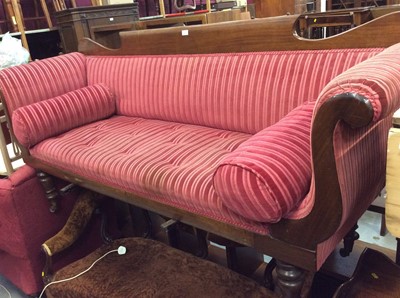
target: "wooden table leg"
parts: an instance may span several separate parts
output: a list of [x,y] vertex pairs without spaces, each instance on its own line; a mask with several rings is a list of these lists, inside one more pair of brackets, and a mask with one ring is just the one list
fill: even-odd
[[164,18],[165,16],[165,9],[164,0],[159,0],[159,7],[160,13]]
[[52,28],[53,26],[52,22],[48,9],[47,5],[46,0],[40,0],[42,9],[48,25],[48,28]]
[[14,32],[18,31],[16,19],[15,19],[13,6],[11,2],[11,0],[3,0],[3,5],[5,6],[5,10],[7,15],[7,18],[10,20],[11,24],[11,30]]
[[11,0],[12,7],[16,21],[17,25],[17,29],[21,34],[21,38],[22,44],[29,52],[29,48],[25,32],[24,26],[22,13],[21,9],[20,2],[19,0]]

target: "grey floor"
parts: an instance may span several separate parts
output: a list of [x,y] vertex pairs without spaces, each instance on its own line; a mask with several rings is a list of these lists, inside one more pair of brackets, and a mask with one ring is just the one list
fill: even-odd
[[360,219],[358,222],[359,227],[357,230],[360,236],[360,240],[369,243],[373,244],[393,250],[396,250],[397,244],[396,238],[389,233],[391,232],[387,232],[385,236],[380,236],[381,218],[382,215],[371,211],[366,211],[364,215]]
[[[396,240],[389,232],[384,236],[380,236],[381,215],[370,211],[367,211],[358,222],[359,227],[357,231],[360,235],[360,240],[365,242],[374,244],[394,250],[396,249]],[[0,275],[0,298],[27,298],[27,296],[18,289],[10,282],[6,279]]]
[[9,281],[2,276],[0,274],[0,298],[24,298],[28,297],[18,289]]

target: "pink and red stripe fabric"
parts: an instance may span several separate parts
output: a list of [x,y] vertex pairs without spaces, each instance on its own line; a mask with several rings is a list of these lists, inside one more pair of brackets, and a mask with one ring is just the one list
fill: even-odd
[[103,83],[110,87],[116,97],[117,105],[117,113],[121,115],[163,120],[211,127],[254,134],[277,122],[299,105],[317,98],[319,93],[328,82],[346,69],[376,54],[380,49],[355,49],[346,50],[296,51],[218,54],[115,57],[105,56],[87,57],[88,84]]
[[86,59],[84,55],[79,53],[71,53],[71,54],[54,57],[31,63],[5,69],[0,72],[0,88],[6,101],[8,110],[10,117],[17,108],[61,95],[68,92],[87,86],[86,65]]
[[34,146],[30,151],[33,156],[49,164],[56,164],[61,168],[99,182],[131,192],[141,196],[238,226],[263,234],[267,233],[266,227],[261,223],[252,222],[234,213],[224,206],[221,200],[216,194],[212,184],[213,173],[220,162],[226,154],[233,151],[251,135],[242,133],[177,123],[124,116],[115,116],[108,119],[102,120],[80,127],[54,138],[47,139]]
[[317,265],[321,266],[326,257],[362,214],[362,210],[366,209],[376,197],[377,193],[385,186],[386,156],[388,132],[392,122],[391,116],[400,106],[400,43],[388,48],[377,56],[355,66],[333,80],[322,92],[317,104],[319,106],[328,99],[332,92],[358,92],[365,96],[371,103],[374,109],[374,122],[368,126],[355,130],[341,123],[336,129],[334,142],[339,182],[341,186],[343,205],[342,221],[338,232],[329,239],[318,245]]
[[39,142],[48,138],[53,137],[77,127],[108,117],[114,114],[115,110],[115,103],[114,98],[108,88],[101,84],[84,87],[53,98],[41,101],[28,105],[19,108],[14,111],[12,119],[12,125],[15,136],[22,145],[28,148],[32,147]]
[[224,157],[214,175],[214,186],[218,195],[222,199],[223,203],[238,214],[255,221],[266,222],[276,222],[286,215],[302,200],[309,190],[310,186],[311,168],[310,142],[311,120],[315,103],[312,102],[296,108],[280,121],[256,134],[243,143],[234,151]]
[[[343,196],[343,221],[338,233],[319,246],[317,264],[322,263],[354,218],[348,219],[360,197],[366,194],[359,190],[371,184],[382,169],[371,166],[373,172],[351,184],[347,181],[370,170],[356,166],[364,159],[382,161],[374,156],[374,149],[382,153],[385,140],[380,138],[389,123],[386,118],[398,104],[397,81],[398,49],[387,49],[381,65],[373,57],[383,49],[347,49],[343,50],[295,51],[255,53],[160,56],[84,57],[79,54],[66,55],[47,62],[24,66],[1,72],[1,85],[6,98],[16,97],[15,102],[7,103],[11,112],[20,107],[61,95],[88,85],[103,84],[109,88],[115,97],[117,115],[79,127],[38,143],[30,151],[33,156],[45,162],[96,181],[126,190],[145,197],[263,234],[268,234],[268,222],[274,222],[283,217],[300,218],[307,215],[314,203],[314,185],[310,147],[312,117],[323,102],[331,96],[330,90],[337,88],[334,92],[361,91],[371,98],[377,123],[355,133],[340,124],[335,132],[335,147]],[[377,141],[372,144],[365,144],[364,137],[371,132]],[[30,94],[28,85],[38,84],[38,88]],[[66,71],[56,65],[71,65],[72,70]],[[59,82],[51,81],[60,74],[65,77]],[[370,73],[373,84],[368,83],[366,72]],[[348,69],[367,59],[359,68]],[[46,72],[43,82],[39,79],[41,72]],[[20,79],[23,83],[22,92],[17,84]],[[387,75],[396,77],[387,81]]]

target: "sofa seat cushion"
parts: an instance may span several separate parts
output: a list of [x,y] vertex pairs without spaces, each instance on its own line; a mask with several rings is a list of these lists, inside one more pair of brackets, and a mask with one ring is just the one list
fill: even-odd
[[248,134],[205,127],[132,117],[120,116],[114,116],[108,119],[102,120],[74,129],[59,136],[45,140],[33,147],[30,151],[33,156],[45,163],[57,166],[65,170],[101,183],[134,193],[141,196],[241,227],[258,233],[267,234],[267,228],[264,224],[245,219],[226,208],[215,192],[212,183],[213,174],[219,164],[226,154],[230,153],[251,136]]
[[13,131],[16,137],[21,144],[28,148],[49,137],[52,137],[76,127],[101,119],[111,116],[115,111],[115,103],[114,98],[109,89],[100,83],[95,85],[81,88],[56,97],[41,101],[16,109],[12,116]]

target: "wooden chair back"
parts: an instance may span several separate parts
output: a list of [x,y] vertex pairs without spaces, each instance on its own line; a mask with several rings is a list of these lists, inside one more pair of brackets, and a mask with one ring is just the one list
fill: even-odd
[[[53,0],[53,6],[55,10],[56,11],[60,11],[64,10],[68,8],[65,2],[65,0]],[[76,2],[75,0],[71,0],[71,4],[74,9],[76,6]]]

